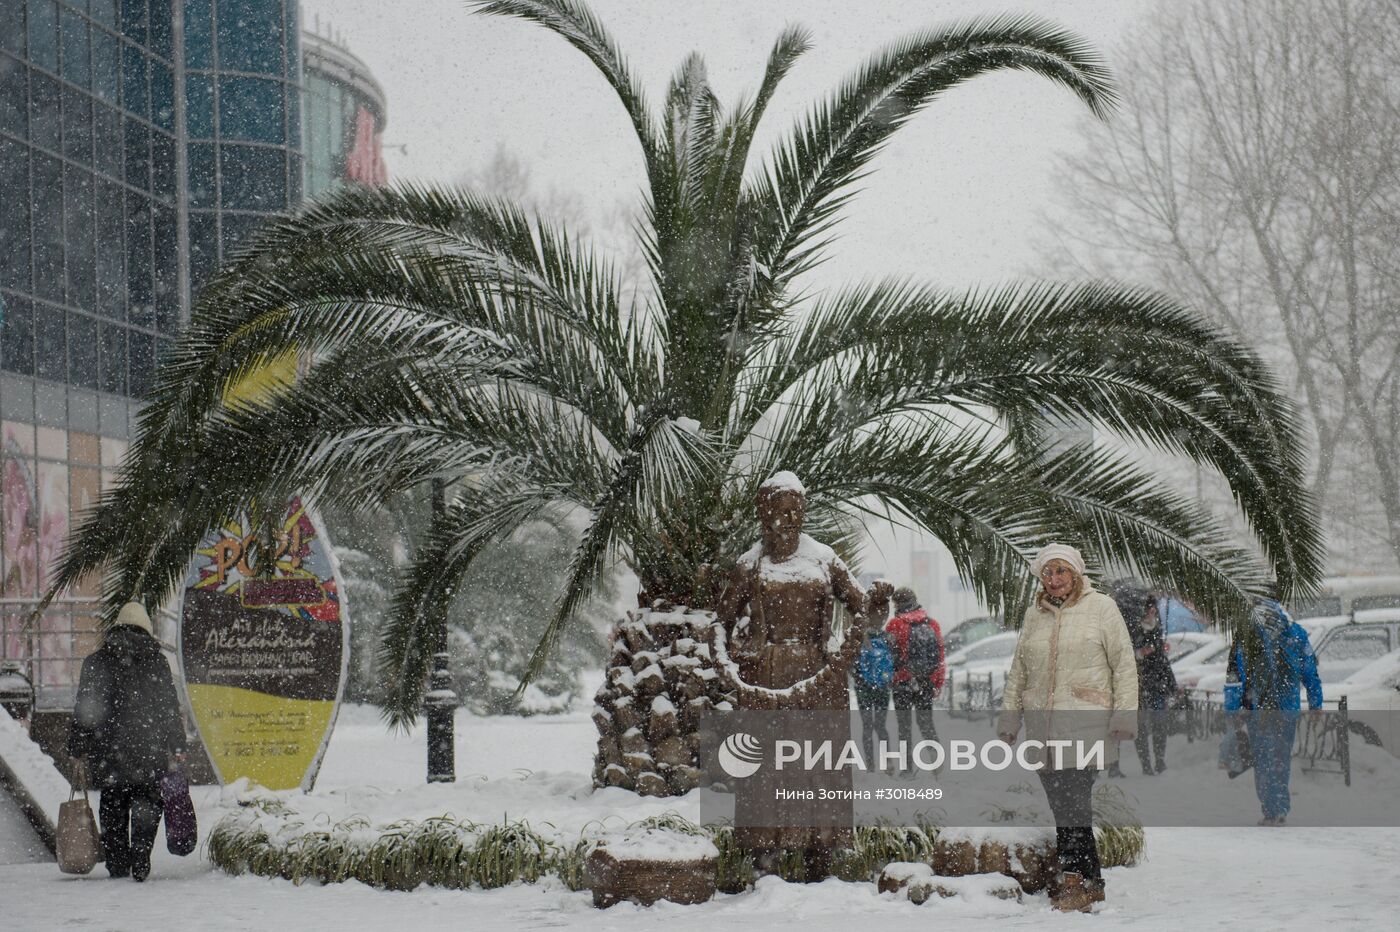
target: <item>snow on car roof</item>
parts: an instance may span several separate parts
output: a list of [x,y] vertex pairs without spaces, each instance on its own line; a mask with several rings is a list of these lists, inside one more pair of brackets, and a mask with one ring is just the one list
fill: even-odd
[[1384,685],[1400,671],[1400,648],[1382,656],[1361,668],[1336,685],[1340,687],[1344,686],[1354,688]]
[[1019,636],[1019,632],[1014,631],[995,634],[979,640],[959,650],[948,656],[947,663],[951,665],[962,661],[969,651],[991,644],[1009,640],[1013,641]]
[[1351,622],[1351,615],[1342,615],[1338,616],[1327,616],[1306,618],[1298,621],[1308,633],[1310,641],[1314,641],[1314,647],[1318,638],[1334,628]]
[[1400,622],[1400,609],[1390,608],[1379,608],[1356,611],[1354,614],[1355,622],[1359,623]]

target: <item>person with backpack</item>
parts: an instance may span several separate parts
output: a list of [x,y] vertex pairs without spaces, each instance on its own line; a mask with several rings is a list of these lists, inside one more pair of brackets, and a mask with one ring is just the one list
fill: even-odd
[[893,593],[893,600],[896,614],[887,625],[886,632],[893,642],[895,663],[892,694],[900,740],[908,749],[912,747],[912,717],[917,719],[921,736],[924,740],[937,741],[937,733],[932,714],[933,699],[944,684],[945,672],[943,643],[939,625],[921,607],[913,590],[902,586]]
[[1306,630],[1293,621],[1277,600],[1258,598],[1247,621],[1238,629],[1228,663],[1224,700],[1226,712],[1248,711],[1247,736],[1254,767],[1256,795],[1262,810],[1261,826],[1283,826],[1291,807],[1290,784],[1292,751],[1300,708],[1300,689],[1306,689],[1310,711],[1321,710],[1323,693],[1315,657]]
[[[891,686],[895,670],[894,658],[883,629],[884,621],[882,614],[867,614],[862,647],[852,674],[853,687],[862,724],[862,748],[867,769],[873,771],[880,766],[875,739],[877,735],[883,745],[889,745],[888,714]],[[877,586],[884,581],[876,580]]]
[[102,846],[109,876],[144,881],[150,873],[150,858],[163,810],[161,779],[185,760],[185,735],[170,667],[153,633],[149,615],[140,603],[130,602],[123,606],[100,647],[83,661],[67,749],[76,769],[90,765],[100,793],[99,818]]

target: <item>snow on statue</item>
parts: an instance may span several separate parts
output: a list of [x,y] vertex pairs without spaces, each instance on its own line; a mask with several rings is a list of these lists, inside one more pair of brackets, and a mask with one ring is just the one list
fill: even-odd
[[[717,645],[721,671],[732,681],[741,709],[804,710],[845,710],[848,706],[846,676],[860,643],[858,623],[838,633],[833,624],[833,600],[838,598],[855,620],[869,612],[888,613],[888,586],[877,583],[869,597],[834,551],[803,533],[806,493],[798,477],[784,470],[762,484],[756,500],[762,540],[740,558],[715,611],[723,640]],[[738,783],[735,789],[735,837],[739,845],[752,851],[759,870],[773,870],[779,849],[804,849],[807,880],[829,874],[832,850],[852,844],[850,804],[826,801],[774,809],[773,786],[761,776]],[[832,786],[833,774],[812,773],[813,785]],[[844,807],[844,818],[832,819],[832,805]],[[842,747],[850,734],[830,736]],[[848,732],[848,721],[832,724]],[[784,786],[791,787],[791,774],[784,776]]]

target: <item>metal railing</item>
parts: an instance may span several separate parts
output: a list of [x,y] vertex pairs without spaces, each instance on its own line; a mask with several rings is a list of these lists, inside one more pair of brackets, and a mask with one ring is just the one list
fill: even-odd
[[39,602],[33,599],[0,598],[0,662],[8,661],[17,663],[34,687],[34,708],[41,711],[71,709],[75,698],[82,661],[98,645],[100,637],[100,600],[96,598],[55,599],[35,624],[29,618]]
[[993,720],[999,711],[994,707],[995,689],[994,673],[977,674],[965,671],[961,673],[950,671],[942,689],[936,698],[936,704],[953,716],[965,717],[970,720],[985,716]]
[[[1348,697],[1344,695],[1336,700],[1324,700],[1324,708],[1318,716],[1301,711],[1291,756],[1301,761],[1304,770],[1337,773],[1342,776],[1346,787],[1351,785],[1350,737],[1352,729],[1348,708]],[[1208,691],[1191,691],[1183,708],[1176,730],[1184,731],[1189,741],[1214,739],[1223,736],[1233,716],[1241,713],[1226,712],[1223,705],[1223,693]],[[1325,708],[1335,702],[1336,708]]]

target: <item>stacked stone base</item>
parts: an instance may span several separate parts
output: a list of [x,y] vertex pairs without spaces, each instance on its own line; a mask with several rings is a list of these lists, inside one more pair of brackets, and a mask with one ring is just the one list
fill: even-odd
[[612,631],[613,648],[604,682],[596,694],[593,716],[599,735],[593,778],[596,787],[616,786],[650,796],[682,795],[699,786],[702,776],[697,756],[699,715],[710,709],[733,709],[734,696],[726,690],[713,662],[708,639],[714,613],[657,602],[652,608],[634,611]]

